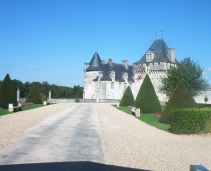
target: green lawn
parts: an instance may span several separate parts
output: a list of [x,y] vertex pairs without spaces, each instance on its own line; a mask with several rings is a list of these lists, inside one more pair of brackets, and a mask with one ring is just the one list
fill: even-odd
[[[24,106],[22,107],[22,111],[34,109],[39,107],[43,107],[45,105],[41,104],[31,104],[33,105]],[[13,114],[17,112],[9,112],[8,109],[0,109],[0,116],[6,115],[9,114]]]
[[[138,117],[136,118],[150,125],[162,130],[167,131],[165,132],[170,132],[169,129],[171,127],[170,124],[161,123],[159,122],[159,118],[151,114],[147,114],[141,113],[141,114],[139,118]],[[131,115],[131,109],[127,107],[120,106],[118,109],[123,111]]]

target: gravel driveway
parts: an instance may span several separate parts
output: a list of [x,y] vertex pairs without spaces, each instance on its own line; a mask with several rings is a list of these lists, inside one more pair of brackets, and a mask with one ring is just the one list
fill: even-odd
[[[133,116],[118,110],[109,104],[100,104],[96,103],[92,104],[71,104],[65,103],[63,104],[56,104],[28,111],[20,112],[6,116],[0,117],[0,149],[1,147],[0,154],[4,149],[8,148],[10,143],[14,144],[18,141],[21,141],[24,136],[30,138],[28,137],[36,138],[38,131],[33,132],[33,130],[37,130],[41,123],[48,124],[56,122],[59,126],[61,122],[65,122],[64,118],[68,118],[64,111],[70,111],[73,109],[78,110],[76,109],[84,108],[77,115],[82,114],[81,117],[76,118],[78,123],[84,124],[84,128],[79,131],[82,134],[88,130],[92,132],[92,127],[94,128],[93,133],[87,134],[87,140],[94,135],[99,134],[100,139],[94,142],[99,145],[101,150],[97,151],[103,156],[103,152],[106,159],[100,160],[92,160],[101,163],[105,162],[110,165],[121,166],[121,171],[123,167],[160,171],[188,171],[191,164],[202,165],[211,170],[211,134],[197,135],[176,135],[168,133],[148,125],[140,121]],[[52,158],[45,159],[45,157],[40,159],[38,157],[37,161],[43,160],[52,161]],[[89,113],[90,117],[85,120],[84,121],[85,113]],[[56,130],[53,134],[58,135],[58,139],[62,138]],[[53,161],[64,161],[64,157],[59,159],[54,159]],[[52,148],[53,147],[49,144],[42,149]],[[67,124],[72,122],[70,117],[65,124]],[[78,124],[70,126],[72,129],[76,128]],[[65,136],[74,137],[72,134],[65,134]],[[47,131],[44,131],[42,136],[46,135]],[[76,160],[83,160],[83,159],[75,157]],[[61,130],[67,127],[60,127]],[[77,144],[77,140],[72,143]],[[99,130],[95,131],[98,126]],[[25,158],[22,162],[26,162]],[[87,142],[84,139],[82,141]],[[56,144],[62,146],[62,144]],[[69,146],[68,142],[66,145]]]
[[198,165],[202,165],[211,171],[211,134],[201,135],[176,135],[169,133],[163,131],[148,125],[140,121],[133,116],[125,113],[108,104],[96,104],[95,107],[99,115],[99,118],[101,130],[101,135],[103,140],[105,151],[106,158],[109,164],[128,167],[143,169],[147,169],[157,171],[186,171],[190,170],[190,164]]

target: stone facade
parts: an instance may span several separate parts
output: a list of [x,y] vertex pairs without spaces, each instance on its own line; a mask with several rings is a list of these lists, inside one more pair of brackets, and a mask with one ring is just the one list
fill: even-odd
[[[166,44],[163,39],[156,39],[139,61],[132,64],[134,65],[129,65],[127,60],[123,60],[122,64],[114,63],[110,57],[107,63],[99,57],[98,53],[96,52],[89,63],[85,63],[84,70],[84,91],[83,98],[96,100],[97,102],[110,99],[116,100],[120,100],[127,86],[130,86],[135,99],[137,95],[143,81],[147,73],[148,74],[155,89],[156,93],[158,97],[161,102],[166,102],[168,99],[165,94],[163,94],[158,91],[158,87],[162,84],[161,79],[166,76],[166,72],[170,66],[175,66],[178,62],[176,59],[176,52],[174,48],[169,48]],[[203,103],[205,94],[209,94],[210,90],[201,95],[196,97],[196,101]],[[211,99],[207,102],[209,103]]]

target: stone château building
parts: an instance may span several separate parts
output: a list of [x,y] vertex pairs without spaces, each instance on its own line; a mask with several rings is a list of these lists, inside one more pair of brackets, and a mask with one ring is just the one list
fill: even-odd
[[[178,62],[176,59],[176,53],[174,48],[169,48],[166,44],[163,39],[156,39],[143,55],[141,59],[131,65],[128,64],[128,60],[122,60],[121,64],[113,62],[111,58],[108,59],[108,61],[102,60],[97,52],[94,54],[90,62],[91,63],[85,63],[84,70],[84,86],[83,99],[80,99],[81,102],[86,102],[90,99],[96,100],[97,102],[101,101],[110,100],[120,100],[127,86],[130,86],[135,99],[146,75],[148,74],[155,89],[157,95],[160,101],[164,102],[168,100],[165,94],[163,94],[158,91],[158,86],[162,85],[161,78],[166,76],[166,72],[170,66],[176,66]],[[210,86],[199,95],[194,98],[197,103],[205,103],[204,98],[208,96],[208,100],[206,103],[211,104],[211,86]],[[59,99],[51,98],[51,92],[49,92],[49,101],[54,102],[74,102],[76,99]],[[17,98],[23,102],[26,99],[19,99],[19,89],[17,92]]]
[[161,84],[161,78],[165,77],[167,69],[171,66],[174,66],[178,63],[176,59],[175,49],[167,46],[163,39],[156,39],[146,52],[144,54],[141,59],[131,65],[128,64],[128,60],[123,60],[121,64],[113,62],[110,57],[107,62],[101,59],[98,53],[96,52],[89,63],[85,63],[84,72],[84,90],[83,99],[95,99],[98,101],[100,100],[113,99],[120,100],[127,86],[130,86],[135,99],[146,74],[148,74],[152,82],[160,101],[166,101],[166,95],[158,92],[158,88]]

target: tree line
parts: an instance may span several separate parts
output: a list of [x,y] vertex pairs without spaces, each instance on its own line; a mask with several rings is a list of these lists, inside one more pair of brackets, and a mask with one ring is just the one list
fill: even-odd
[[[37,82],[32,82],[32,83],[28,82],[22,83],[20,80],[14,79],[12,82],[14,86],[16,92],[19,88],[20,94],[20,98],[27,98],[27,96],[31,87],[33,83],[35,83],[38,85],[40,92],[42,92],[47,98],[49,94],[49,91],[51,91],[51,98],[83,98],[83,87],[79,86],[80,85],[76,86],[74,84],[74,87],[59,86],[54,84],[50,84],[46,81],[42,82],[43,83]],[[2,83],[2,81],[1,80],[0,83],[0,87]]]

